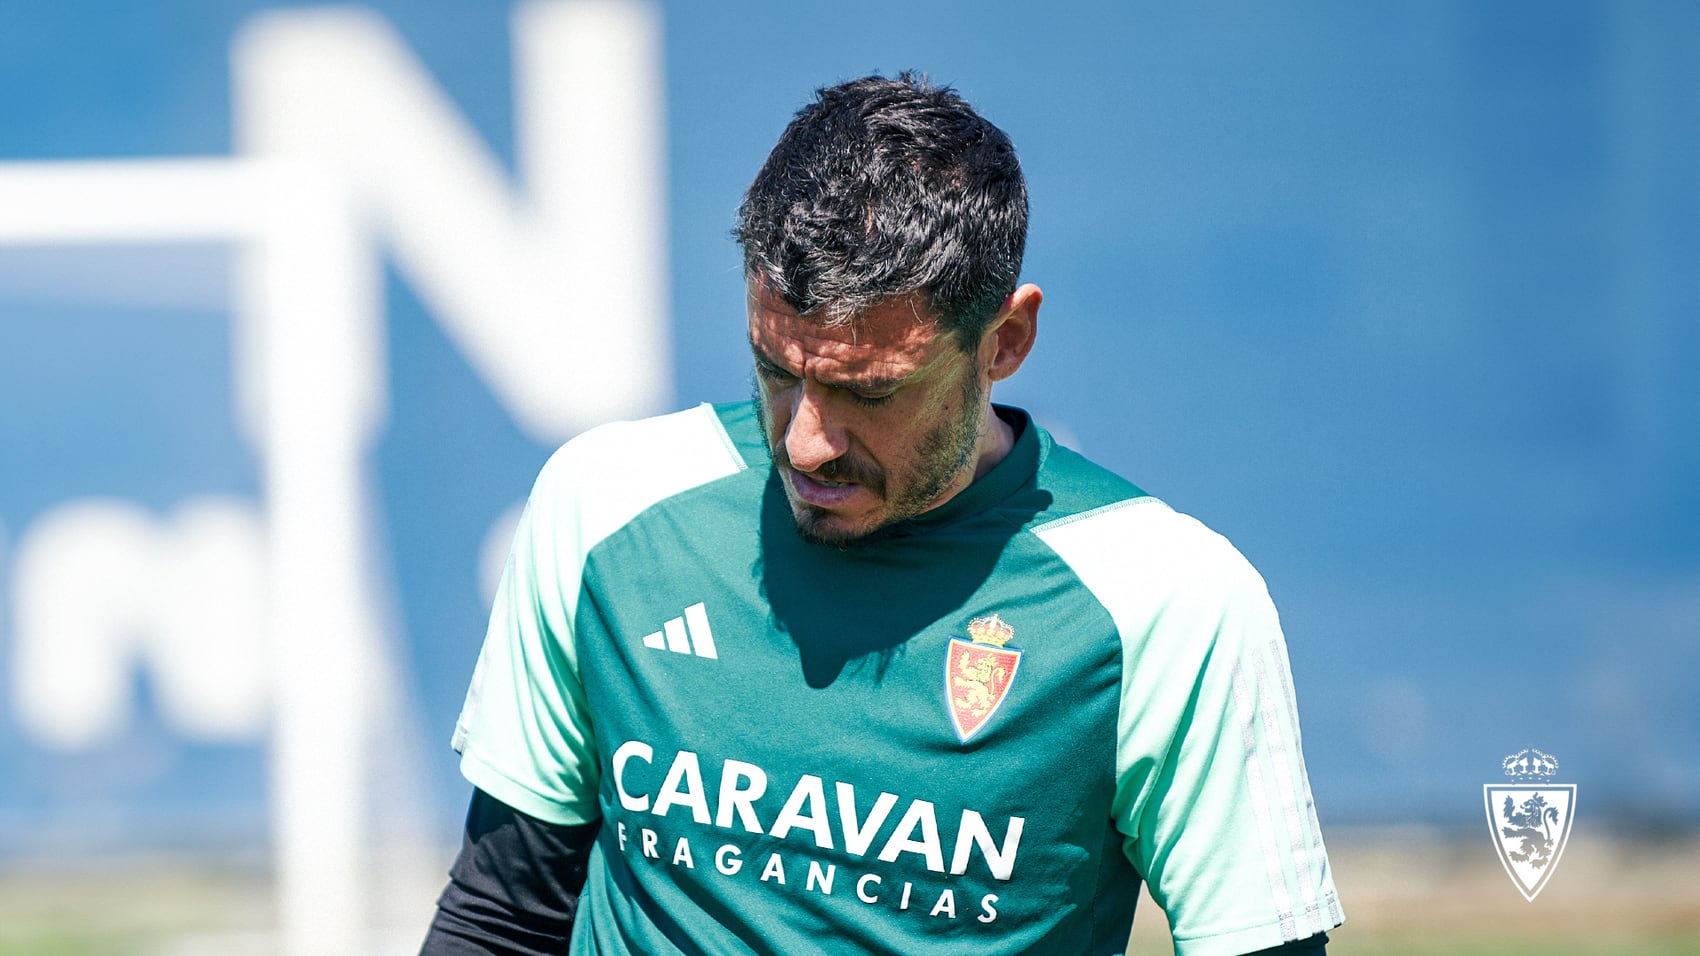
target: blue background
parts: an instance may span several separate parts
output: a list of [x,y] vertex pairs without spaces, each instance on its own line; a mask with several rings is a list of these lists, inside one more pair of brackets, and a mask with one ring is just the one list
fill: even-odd
[[[1001,392],[1090,455],[1228,535],[1262,570],[1283,613],[1301,702],[1311,777],[1322,822],[1479,824],[1481,783],[1498,782],[1501,757],[1531,744],[1561,757],[1563,780],[1581,785],[1584,817],[1631,828],[1700,823],[1700,268],[1700,5],[1689,3],[1108,4],[664,3],[674,405],[742,397],[749,388],[738,255],[727,235],[739,195],[788,117],[818,84],[912,66],[956,87],[1014,138],[1028,174],[1034,217],[1024,277],[1047,291],[1038,352]],[[258,495],[255,461],[232,422],[227,251],[0,248],[0,668],[10,649],[9,548],[40,514],[73,497],[112,495],[162,512],[190,494]],[[372,466],[382,505],[380,543],[397,591],[409,678],[433,759],[419,781],[448,839],[467,796],[445,744],[483,632],[476,554],[489,523],[523,494],[549,449],[521,435],[402,279],[389,274],[390,415]],[[229,43],[240,22],[273,4],[195,0],[0,4],[0,161],[230,154]],[[0,681],[0,855],[149,846],[260,844],[267,838],[264,748],[178,740],[153,710],[140,673],[141,714],[122,740],[81,755],[43,753],[21,731]],[[374,2],[511,172],[513,117],[506,4]],[[110,257],[128,275],[168,263],[182,284],[62,296],[40,278],[63,256]]]

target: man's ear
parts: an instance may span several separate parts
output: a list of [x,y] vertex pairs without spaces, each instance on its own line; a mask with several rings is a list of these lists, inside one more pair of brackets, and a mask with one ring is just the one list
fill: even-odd
[[1037,319],[1043,296],[1041,289],[1036,284],[1028,283],[1020,286],[1008,296],[984,336],[980,345],[980,363],[990,381],[996,382],[1010,377],[1020,368],[1033,347],[1037,332]]

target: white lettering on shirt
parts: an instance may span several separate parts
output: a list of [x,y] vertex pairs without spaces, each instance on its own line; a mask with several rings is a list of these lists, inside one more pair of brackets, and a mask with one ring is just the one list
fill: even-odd
[[[800,774],[773,820],[771,830],[765,832],[755,804],[768,793],[770,774],[758,765],[733,759],[723,760],[715,792],[711,792],[696,751],[676,750],[659,787],[639,785],[630,763],[635,760],[654,766],[656,753],[650,744],[635,740],[623,742],[609,758],[618,805],[627,810],[666,818],[674,808],[687,807],[695,824],[795,840],[797,831],[807,831],[816,847],[829,850],[841,845],[849,856],[865,857],[882,834],[886,835],[876,859],[894,863],[905,853],[916,854],[929,872],[959,876],[967,874],[977,850],[994,879],[1012,880],[1026,818],[1007,816],[1000,839],[979,809],[962,808],[947,869],[935,803],[912,799],[895,825],[887,826],[902,797],[882,790],[867,809],[866,817],[858,817],[856,789],[850,782],[834,781],[831,786],[838,806],[836,815],[826,808],[826,781],[816,774]],[[626,848],[624,824],[618,832],[620,849]]]
[[[724,761],[715,826],[724,829],[730,829],[732,825],[732,815],[736,810],[740,822],[747,832],[761,834],[763,830],[754,811],[753,803],[767,791],[767,776],[764,770],[757,765],[729,759]],[[749,788],[739,788],[737,784],[740,779],[750,781]]]
[[697,754],[690,751],[680,751],[674,759],[651,812],[657,816],[664,816],[673,805],[689,806],[693,818],[698,824],[709,825],[710,815],[704,791]]
[[804,889],[813,889],[818,885],[823,895],[831,895],[833,882],[836,874],[836,864],[829,864],[823,871],[817,861],[811,859]]
[[969,809],[963,811],[950,871],[952,875],[966,874],[972,846],[978,845],[994,877],[1006,881],[1010,880],[1025,821],[1023,817],[1011,817],[1001,848],[995,845],[985,821],[977,811]]
[[653,748],[647,744],[636,740],[623,743],[614,753],[612,759],[615,787],[621,804],[625,809],[636,812],[642,812],[648,809],[650,798],[646,795],[635,797],[629,794],[624,787],[624,773],[627,762],[634,756],[650,764],[653,760]]
[[[817,776],[805,774],[799,780],[793,791],[780,811],[770,832],[771,837],[782,838],[794,828],[807,829],[814,833],[816,845],[824,849],[833,849],[833,844],[829,820],[824,811],[824,793],[821,779]],[[801,812],[806,802],[809,811],[806,815]]]
[[[945,871],[933,803],[917,800],[911,803],[910,807],[898,824],[896,829],[879,854],[878,859],[885,862],[895,861],[900,853],[907,852],[919,853],[925,858],[927,869],[941,873]],[[916,840],[912,836],[918,827],[922,835]]]
[[845,848],[853,856],[863,856],[899,799],[896,794],[883,791],[876,800],[865,821],[858,825],[855,808],[855,790],[849,783],[836,782],[836,790]]
[[929,916],[937,916],[943,913],[951,918],[955,918],[956,914],[954,893],[952,889],[946,888],[941,894],[937,902],[930,912]]
[[723,874],[730,876],[735,875],[740,871],[742,865],[741,852],[738,847],[728,844],[722,846],[716,851],[715,860],[716,869]]

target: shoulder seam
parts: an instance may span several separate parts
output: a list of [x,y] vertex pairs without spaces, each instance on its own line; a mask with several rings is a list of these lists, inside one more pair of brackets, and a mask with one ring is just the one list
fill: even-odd
[[1035,534],[1131,506],[1150,505],[1157,505],[1167,509],[1167,504],[1154,496],[1142,495],[1108,504],[1082,512],[1064,516],[1033,526],[1029,530]]
[[730,459],[735,462],[739,471],[747,470],[749,465],[729,434],[719,416],[714,411],[712,403],[704,402],[696,406],[712,421],[715,431]]

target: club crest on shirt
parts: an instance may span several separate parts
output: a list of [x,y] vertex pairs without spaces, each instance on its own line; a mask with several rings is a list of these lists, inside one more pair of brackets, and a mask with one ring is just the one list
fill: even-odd
[[991,720],[1006,698],[1020,664],[1022,650],[1005,646],[1014,635],[1014,628],[994,613],[988,617],[976,618],[967,625],[970,641],[954,636],[949,641],[944,673],[947,710],[960,740],[965,743],[978,734]]
[[1508,785],[1484,784],[1486,811],[1494,846],[1508,875],[1525,899],[1532,903],[1551,877],[1570,834],[1575,809],[1576,785],[1551,783],[1559,768],[1557,759],[1532,747],[1506,757],[1503,763],[1504,774],[1513,781]]

